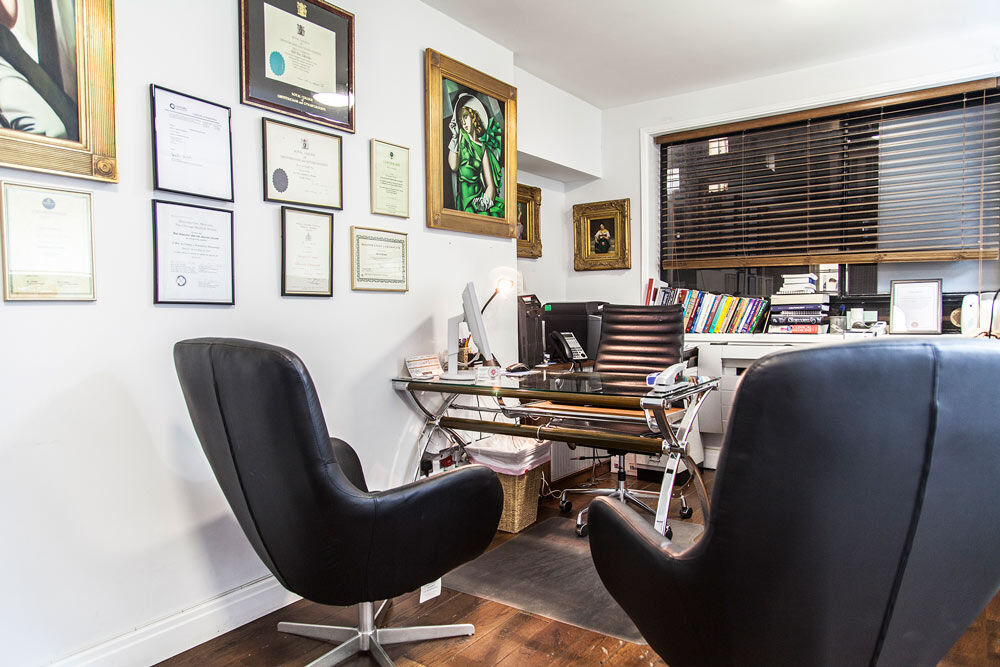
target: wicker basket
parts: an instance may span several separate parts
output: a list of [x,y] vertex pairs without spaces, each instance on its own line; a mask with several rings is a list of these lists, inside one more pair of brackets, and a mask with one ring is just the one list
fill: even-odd
[[538,506],[538,497],[542,471],[540,466],[529,470],[521,475],[514,475],[498,474],[504,493],[503,508],[498,530],[511,533],[519,532],[536,521]]

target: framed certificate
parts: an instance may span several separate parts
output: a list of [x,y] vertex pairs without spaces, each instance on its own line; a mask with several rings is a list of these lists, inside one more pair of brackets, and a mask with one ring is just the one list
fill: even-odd
[[90,192],[59,189],[5,182],[0,185],[0,221],[3,257],[4,283],[4,300],[96,300],[92,230],[92,204]]
[[296,126],[264,118],[262,122],[264,163],[264,200],[335,209],[342,209],[342,160],[341,137],[316,130]]
[[282,263],[281,296],[332,296],[333,228],[333,214],[288,207],[281,207],[281,231]]
[[172,303],[234,305],[233,237],[233,212],[226,210],[157,200],[153,200],[154,278],[154,303]]
[[153,146],[153,177],[155,189],[234,202],[230,108],[150,84]]
[[371,139],[371,213],[409,218],[409,148],[377,140]]
[[940,334],[942,325],[942,279],[929,279],[927,280],[894,280],[890,282],[890,311],[889,334]]
[[352,226],[350,230],[351,252],[351,288],[355,290],[398,291],[408,291],[407,234],[383,230]]
[[354,133],[354,15],[322,0],[240,0],[241,99],[244,103]]

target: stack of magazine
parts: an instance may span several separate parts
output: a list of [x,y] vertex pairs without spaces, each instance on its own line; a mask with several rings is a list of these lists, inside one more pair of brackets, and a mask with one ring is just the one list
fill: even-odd
[[772,296],[770,320],[767,333],[787,333],[818,334],[827,333],[829,329],[829,295],[821,293],[779,293]]
[[782,286],[778,291],[779,294],[811,294],[817,292],[817,275],[814,273],[805,273],[801,274],[782,274]]
[[699,290],[681,288],[671,290],[667,303],[684,305],[685,333],[752,333],[762,330],[769,304],[766,299],[713,294]]

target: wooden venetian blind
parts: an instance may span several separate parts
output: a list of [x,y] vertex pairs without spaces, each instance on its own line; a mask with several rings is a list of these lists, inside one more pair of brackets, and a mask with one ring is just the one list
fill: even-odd
[[985,259],[998,259],[1000,246],[1000,96],[996,78],[980,81],[662,136],[657,139],[661,152],[661,260],[663,269]]

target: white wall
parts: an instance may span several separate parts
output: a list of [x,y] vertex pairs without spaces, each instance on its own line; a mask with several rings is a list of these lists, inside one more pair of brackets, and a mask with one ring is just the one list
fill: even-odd
[[[658,152],[651,139],[655,134],[796,110],[995,75],[1000,69],[1000,26],[992,25],[933,41],[804,69],[608,110],[603,113],[603,163],[600,180],[566,188],[567,221],[570,225],[573,204],[627,197],[631,199],[632,270],[624,271],[569,272],[565,293],[568,300],[601,299],[621,303],[639,303],[647,277],[656,276],[658,245]],[[565,271],[563,259],[543,255],[543,264],[535,270],[556,279]],[[974,280],[965,266],[953,283],[955,291],[964,290]],[[947,278],[952,272],[943,265],[929,264],[914,271],[938,270]],[[1000,277],[996,261],[983,269],[996,282]]]
[[[373,489],[401,482],[411,469],[418,418],[389,385],[407,355],[444,350],[446,318],[459,311],[461,286],[470,279],[487,296],[498,272],[515,270],[515,241],[427,229],[424,223],[424,47],[431,47],[502,80],[513,81],[513,54],[421,3],[410,0],[343,0],[337,4],[356,14],[357,133],[344,136],[344,210],[335,212],[333,298],[279,297],[279,205],[261,201],[261,110],[239,104],[237,2],[119,0],[115,5],[117,118],[120,184],[105,184],[0,168],[0,179],[93,191],[97,302],[93,303],[0,303],[0,406],[0,517],[5,543],[0,562],[6,578],[0,639],[4,664],[40,665],[67,656],[110,664],[148,664],[262,612],[286,599],[278,590],[262,603],[226,606],[219,598],[267,575],[241,533],[207,465],[188,418],[171,361],[172,343],[187,337],[213,335],[260,339],[291,348],[305,360],[316,382],[331,431],[357,447]],[[235,173],[235,307],[153,305],[150,199],[155,198],[215,204],[151,190],[149,95],[150,82],[232,107]],[[410,291],[404,294],[356,292],[350,290],[348,239],[351,224],[390,229],[409,233]],[[369,140],[372,136],[411,148],[411,217],[407,220],[369,214]],[[486,316],[498,358],[516,360],[514,300],[493,303]],[[191,609],[215,613],[171,635]]]

